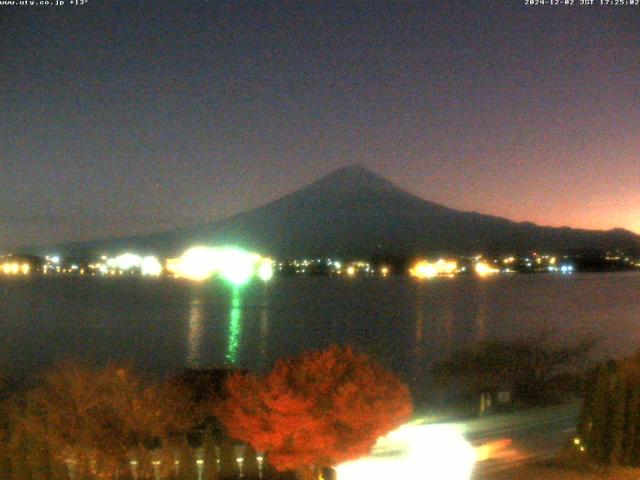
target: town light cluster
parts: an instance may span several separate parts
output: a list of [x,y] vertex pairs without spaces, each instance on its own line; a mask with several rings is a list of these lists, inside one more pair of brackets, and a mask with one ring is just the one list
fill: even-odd
[[[127,252],[114,257],[102,256],[98,262],[87,265],[87,268],[80,268],[83,274],[85,270],[93,274],[98,273],[102,275],[110,275],[139,274],[143,276],[151,276],[156,277],[161,275],[164,269],[161,262],[157,257],[152,255],[142,256],[135,253]],[[72,270],[79,268],[77,265],[73,264],[68,268]]]
[[22,263],[15,261],[6,261],[1,264],[0,273],[7,275],[25,275],[29,273],[31,268],[29,263]]
[[[468,259],[461,266],[457,260],[440,258],[436,261],[430,261],[423,259],[416,261],[409,270],[409,274],[414,277],[420,279],[428,279],[436,277],[452,277],[460,273],[469,272],[473,272],[478,276],[482,277],[503,272],[507,273],[513,271],[506,267],[503,271],[497,266],[497,262],[493,262],[484,260],[481,255]],[[503,260],[503,264],[510,264],[514,262],[514,257],[509,257]]]
[[108,271],[124,271],[139,270],[143,276],[158,276],[162,273],[163,269],[162,265],[157,257],[149,255],[144,257],[133,253],[125,253],[116,257],[107,259],[104,265]]

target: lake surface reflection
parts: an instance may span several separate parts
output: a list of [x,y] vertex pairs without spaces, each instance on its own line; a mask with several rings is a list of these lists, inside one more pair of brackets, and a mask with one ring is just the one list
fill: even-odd
[[48,277],[0,279],[0,369],[28,375],[65,356],[102,362],[132,359],[141,370],[154,374],[178,371],[186,367],[229,365],[265,371],[275,359],[333,343],[351,344],[373,356],[414,384],[423,378],[430,363],[467,344],[487,339],[520,337],[554,329],[559,339],[570,341],[590,336],[600,339],[597,356],[630,354],[640,347],[640,272],[615,274],[539,275],[498,276],[489,278],[463,277],[420,282],[409,278],[372,278],[336,279],[318,277],[277,279],[267,285],[258,282],[239,289],[215,282],[199,285],[172,280]]

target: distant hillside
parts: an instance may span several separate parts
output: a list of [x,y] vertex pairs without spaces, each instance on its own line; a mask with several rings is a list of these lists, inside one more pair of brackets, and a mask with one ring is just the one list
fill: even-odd
[[304,188],[261,207],[218,222],[143,236],[63,245],[57,248],[63,253],[80,255],[117,252],[127,249],[173,255],[194,244],[232,243],[280,257],[319,256],[370,256],[373,252],[405,255],[451,253],[455,254],[528,252],[534,250],[559,252],[621,249],[640,252],[640,237],[626,230],[596,231],[561,228],[543,227],[530,223],[517,223],[503,218],[451,209],[407,193],[381,177],[361,167],[344,167]]

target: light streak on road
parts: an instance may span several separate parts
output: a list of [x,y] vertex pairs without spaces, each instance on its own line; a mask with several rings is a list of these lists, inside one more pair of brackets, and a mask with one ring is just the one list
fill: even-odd
[[429,479],[469,480],[477,457],[474,449],[454,426],[443,424],[406,424],[378,440],[370,456],[336,466],[337,480],[386,480],[392,478],[407,480]]
[[380,438],[369,456],[336,466],[337,480],[386,480],[393,478],[410,480],[415,479],[478,480],[490,477],[492,473],[514,469],[525,464],[552,457],[557,454],[573,431],[577,422],[580,402],[566,404],[511,413],[486,416],[459,423],[430,423],[425,419],[417,419]]

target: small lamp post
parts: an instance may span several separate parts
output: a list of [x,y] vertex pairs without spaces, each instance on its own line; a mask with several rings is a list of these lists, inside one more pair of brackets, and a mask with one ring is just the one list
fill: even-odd
[[202,458],[198,458],[196,461],[196,465],[197,469],[198,480],[202,480],[203,476],[204,466],[204,461]]
[[174,462],[174,467],[173,465],[175,478],[178,478],[179,473],[180,469],[180,462],[177,458]]
[[263,468],[264,456],[264,452],[256,452],[256,458],[258,465],[258,467],[259,479],[262,480],[263,476]]
[[236,461],[238,465],[238,476],[239,478],[243,478],[244,474],[243,473],[243,457],[236,457]]
[[219,446],[215,445],[214,447],[216,460],[216,470],[219,476],[221,469],[221,449]]
[[236,463],[238,464],[238,477],[240,478],[244,478],[243,469],[244,454],[246,447],[245,445],[239,444],[234,447],[234,451],[236,459]]
[[152,463],[152,465],[154,473],[155,480],[160,480],[160,469],[161,461],[159,460],[153,460]]
[[70,480],[75,480],[76,476],[76,463],[77,463],[74,458],[69,458],[64,462],[66,463]]
[[129,462],[132,473],[133,480],[138,480],[138,461],[134,459]]

